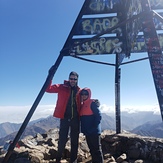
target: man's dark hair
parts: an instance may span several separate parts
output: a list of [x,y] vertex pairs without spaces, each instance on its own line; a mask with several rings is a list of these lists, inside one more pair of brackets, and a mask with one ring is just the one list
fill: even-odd
[[70,71],[69,77],[72,75],[77,76],[77,79],[79,75],[75,72],[73,70],[71,73]]

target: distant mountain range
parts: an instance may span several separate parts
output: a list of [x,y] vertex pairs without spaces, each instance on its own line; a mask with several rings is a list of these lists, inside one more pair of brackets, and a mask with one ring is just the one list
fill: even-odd
[[163,122],[159,123],[155,122],[148,122],[144,124],[135,128],[132,130],[130,131],[133,133],[144,136],[148,136],[152,137],[163,138]]
[[[43,118],[33,121],[30,122],[24,131],[21,137],[22,138],[29,135],[35,136],[38,133],[42,134],[48,131],[53,128],[57,128],[59,125],[59,119],[55,118],[51,116],[50,116],[46,118]],[[17,133],[21,125],[22,124],[8,123],[9,122],[0,124],[0,135],[5,135],[5,136],[0,138],[0,145],[2,145],[8,140],[13,140]],[[8,133],[10,134],[7,134]]]
[[[145,136],[150,136],[163,138],[163,124],[160,115],[156,115],[151,112],[139,112],[135,113],[121,112],[121,130],[126,130],[131,132],[134,133]],[[34,136],[38,133],[44,133],[48,131],[53,128],[58,128],[59,124],[59,119],[50,116],[46,118],[43,118],[33,121],[30,122],[21,137],[22,138],[28,135],[30,135]],[[9,140],[13,140],[17,133],[21,125],[22,124],[11,123],[8,122],[0,124],[0,145],[4,145],[5,141]],[[102,119],[101,126],[102,130],[108,129],[109,130],[116,130],[116,125],[115,116],[114,114],[110,114],[102,113]]]

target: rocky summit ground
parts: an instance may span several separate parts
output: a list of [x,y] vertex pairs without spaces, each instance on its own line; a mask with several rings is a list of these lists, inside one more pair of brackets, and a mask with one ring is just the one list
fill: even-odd
[[[108,130],[104,130],[101,135],[101,141],[104,158],[104,163],[163,163],[163,139],[156,138],[152,137],[144,137],[134,134],[127,132],[123,132],[117,135],[114,131]],[[55,159],[57,150],[58,134],[58,129],[50,129],[47,133],[43,134],[38,134],[35,136],[28,136],[22,139],[18,142],[19,146],[15,148],[13,152],[8,161],[8,163],[55,163]],[[78,158],[77,163],[91,163],[91,158],[88,147],[86,143],[84,135],[80,134],[79,143]],[[69,138],[63,155],[62,163],[68,163],[70,155],[70,141]],[[4,147],[1,147],[0,161],[1,163],[5,155]]]

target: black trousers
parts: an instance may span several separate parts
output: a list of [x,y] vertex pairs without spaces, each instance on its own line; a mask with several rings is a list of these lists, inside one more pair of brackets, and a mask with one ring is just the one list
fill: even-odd
[[100,135],[96,134],[98,135],[92,135],[86,136],[86,140],[89,148],[90,149],[90,153],[92,157],[92,163],[103,163],[103,156],[101,146],[101,140]]
[[64,118],[66,119],[61,119],[60,122],[59,140],[58,143],[58,150],[57,155],[56,162],[60,162],[63,152],[65,148],[66,143],[68,139],[69,130],[70,132],[71,150],[70,161],[70,163],[72,163],[76,160],[77,160],[78,147],[79,131],[79,119],[78,117],[76,118],[70,119]]

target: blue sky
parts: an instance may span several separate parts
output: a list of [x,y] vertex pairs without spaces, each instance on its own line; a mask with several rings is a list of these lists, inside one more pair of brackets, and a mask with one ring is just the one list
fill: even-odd
[[[43,85],[47,76],[49,68],[54,64],[64,44],[73,25],[84,2],[84,0],[64,0],[60,1],[56,0],[30,0],[26,1],[22,0],[0,0],[0,65],[0,74],[1,78],[0,89],[0,123],[8,121],[21,122],[25,117]],[[114,85],[114,77],[115,71],[114,67],[82,61],[71,57],[64,57],[53,79],[53,83],[63,83],[63,80],[68,78],[69,71],[75,71],[79,73],[79,83],[80,87],[89,87],[92,91],[92,98],[98,98],[101,102],[101,109],[108,112],[114,109],[115,102]],[[139,62],[121,66],[121,110],[154,110],[159,113],[158,102],[154,85],[150,68],[149,60]],[[53,112],[56,100],[56,94],[51,94],[45,93],[34,114],[34,118],[51,115]],[[115,63],[115,55],[101,55],[99,56],[88,56],[87,58],[111,63]],[[125,61],[146,57],[146,53],[142,54],[132,54],[130,59],[126,58]]]

